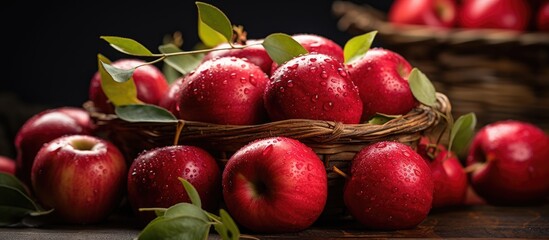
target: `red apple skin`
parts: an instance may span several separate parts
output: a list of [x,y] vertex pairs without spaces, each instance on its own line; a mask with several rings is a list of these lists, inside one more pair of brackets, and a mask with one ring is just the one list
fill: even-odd
[[[154,65],[147,64],[140,67],[136,68],[132,76],[137,90],[137,98],[143,102],[149,104],[158,105],[161,98],[169,88],[169,85],[163,73]],[[89,91],[89,98],[94,104],[98,111],[105,113],[114,113],[114,106],[108,99],[101,87],[101,78],[98,70],[93,76],[90,82]],[[110,64],[114,67],[122,69],[128,69],[145,64],[145,60],[124,58],[113,62]]]
[[420,155],[409,146],[399,142],[382,141],[368,145],[356,154],[351,163],[350,174],[347,178],[344,187],[344,203],[351,215],[366,228],[382,230],[394,230],[414,228],[426,218],[432,207],[434,185],[430,168]]
[[142,153],[134,160],[129,169],[127,180],[128,200],[136,216],[145,224],[153,220],[155,216],[154,212],[148,211],[139,211],[139,208],[153,208],[160,207],[167,208],[177,203],[191,201],[178,177],[184,178],[192,184],[196,189],[201,199],[203,208],[208,211],[217,211],[221,197],[221,171],[215,159],[206,151],[198,147],[182,145],[174,145],[155,148]]
[[312,225],[321,214],[326,204],[328,191],[327,182],[327,175],[323,163],[312,149],[297,140],[284,137],[273,137],[253,141],[236,152],[228,161],[223,172],[222,180],[224,201],[229,212],[236,222],[253,232],[274,233],[283,233],[301,231]]
[[289,119],[306,119],[336,121],[344,123],[354,124],[359,123],[362,112],[362,104],[357,87],[351,80],[347,71],[344,65],[328,55],[322,54],[310,53],[295,58],[286,62],[277,69],[270,78],[266,88],[264,96],[265,108],[270,119],[274,121]]
[[549,31],[549,0],[543,0],[540,4],[536,14],[536,26],[537,30],[542,31]]
[[15,175],[16,167],[16,165],[15,160],[12,159],[6,156],[0,156],[0,172],[11,174],[11,175]]
[[17,152],[16,157],[16,176],[24,183],[31,187],[31,171],[36,154],[44,144],[60,136],[76,134],[93,135],[95,127],[88,112],[82,108],[72,107],[58,107],[44,110],[27,119],[18,131],[15,138],[14,143]]
[[53,140],[45,144],[37,154],[32,170],[31,176],[33,189],[39,201],[47,208],[54,208],[54,214],[67,223],[80,224],[98,223],[106,219],[121,203],[125,187],[127,170],[127,166],[122,154],[115,145],[103,139],[87,135],[66,135]]
[[180,77],[176,79],[169,85],[167,92],[168,93],[163,94],[158,104],[160,107],[164,108],[169,111],[175,116],[180,116],[179,101],[180,95],[184,77]]
[[[270,74],[273,61],[270,57],[265,49],[261,44],[263,41],[263,39],[251,39],[246,41],[246,47],[242,49],[218,50],[211,51],[205,54],[203,58],[202,62],[215,58],[224,57],[229,57],[231,56],[246,59],[252,63],[260,67],[263,72]],[[231,48],[231,46],[227,43],[223,43],[213,48],[216,49],[222,49]],[[244,45],[238,44],[232,44],[239,47]]]
[[434,183],[433,202],[433,208],[443,208],[463,205],[467,194],[467,189],[469,185],[467,175],[462,165],[454,152],[448,150],[441,144],[437,144],[436,148],[431,148],[428,143],[423,143],[418,146],[418,152],[426,161],[431,169],[431,171]]
[[393,23],[398,24],[426,25],[428,26],[448,28],[454,27],[457,21],[457,5],[455,0],[397,0],[392,3],[388,13],[388,20]]
[[501,120],[482,127],[475,135],[472,141],[467,158],[467,167],[477,163],[483,164],[469,174],[471,184],[476,193],[488,203],[496,205],[526,205],[542,201],[549,195],[549,139],[546,133],[534,124],[515,120]]
[[266,115],[263,103],[263,92],[268,81],[268,77],[258,66],[240,58],[232,57],[222,57],[203,62],[193,72],[189,73],[182,84],[179,102],[180,118],[186,120],[199,121],[220,124],[249,125],[261,123],[265,121]]
[[458,26],[464,28],[471,28],[476,29],[480,28],[503,29],[521,31],[526,30],[529,24],[532,13],[531,7],[529,2],[524,0],[463,0],[458,11]]
[[364,105],[361,121],[366,121],[377,113],[381,113],[391,115],[397,115],[406,114],[419,104],[413,95],[408,81],[408,77],[412,69],[411,65],[406,59],[396,52],[382,48],[372,48],[360,59],[346,65],[351,78],[358,88],[361,99]]

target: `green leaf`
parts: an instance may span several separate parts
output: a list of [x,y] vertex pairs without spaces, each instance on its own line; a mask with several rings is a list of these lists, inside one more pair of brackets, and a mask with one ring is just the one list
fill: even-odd
[[101,62],[104,68],[109,74],[112,77],[114,81],[121,83],[125,82],[131,79],[133,74],[135,70],[135,68],[127,69],[120,69],[108,64]]
[[193,239],[199,240],[208,238],[211,223],[198,218],[186,216],[172,218],[158,217],[149,223],[141,232],[138,237],[139,240],[151,240],[174,239],[172,240],[181,239]]
[[451,130],[450,135],[450,139],[448,149],[456,153],[461,153],[466,150],[470,142],[474,135],[475,130],[477,121],[475,113],[469,113],[459,117],[455,122]]
[[420,102],[428,106],[435,107],[437,102],[436,97],[436,91],[433,85],[426,75],[416,68],[413,68],[410,74],[408,79],[410,86],[412,92],[415,98]]
[[184,202],[173,205],[169,208],[166,211],[163,216],[167,218],[172,218],[185,216],[197,218],[201,219],[205,221],[209,221],[208,217],[205,213],[203,209],[196,205],[189,203]]
[[13,175],[1,172],[0,173],[0,185],[7,186],[17,189],[23,193],[25,193],[26,195],[30,194],[28,192],[28,190],[22,182],[17,178]]
[[115,112],[117,116],[123,120],[130,122],[177,122],[177,118],[173,114],[167,110],[158,106],[150,104],[131,104],[129,105],[123,105],[115,107]]
[[279,64],[286,62],[297,56],[308,53],[308,52],[305,48],[289,35],[282,33],[274,33],[267,36],[264,40],[262,44],[273,61]]
[[[164,59],[164,62],[178,71],[182,74],[185,75],[193,70],[201,63],[201,59],[200,59],[193,55],[189,54],[183,55],[170,56]],[[159,51],[165,54],[168,53],[172,53],[183,52],[176,45],[169,43],[171,44],[167,44],[159,46]]]
[[206,46],[212,47],[225,42],[230,42],[232,38],[233,34],[232,24],[225,14],[221,10],[214,6],[203,2],[195,2],[198,9],[198,33],[201,40]]
[[389,115],[378,113],[372,117],[368,122],[370,124],[378,125],[382,125],[393,119],[394,119],[399,117],[403,115]]
[[349,64],[363,57],[365,53],[369,50],[378,31],[372,31],[367,33],[354,37],[347,41],[344,46],[344,55],[345,63]]
[[132,39],[114,36],[102,36],[99,38],[103,39],[109,43],[112,47],[121,52],[124,53],[131,55],[140,56],[153,56],[153,53],[141,44],[138,42]]
[[0,206],[4,206],[24,208],[33,211],[39,211],[40,209],[38,205],[27,195],[23,192],[16,188],[10,186],[4,185],[0,185]]
[[220,209],[220,215],[221,221],[225,227],[226,228],[222,229],[226,231],[223,233],[221,233],[216,229],[221,236],[224,236],[223,239],[237,240],[240,239],[240,232],[238,227],[234,221],[231,217],[224,209]]
[[137,97],[137,90],[134,82],[132,78],[127,81],[123,82],[119,82],[115,81],[108,71],[105,69],[104,64],[110,64],[110,60],[98,53],[98,66],[101,77],[101,83],[102,89],[107,97],[115,106],[133,104],[138,104],[142,103]]
[[185,179],[181,177],[178,177],[178,178],[182,183],[190,199],[192,204],[197,206],[197,207],[201,208],[201,200],[199,195],[197,191],[192,184]]

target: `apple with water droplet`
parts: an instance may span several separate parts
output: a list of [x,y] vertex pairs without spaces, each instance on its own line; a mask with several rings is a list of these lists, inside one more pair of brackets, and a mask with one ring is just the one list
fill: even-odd
[[361,58],[346,64],[352,80],[358,88],[363,105],[362,121],[367,121],[377,113],[392,115],[402,115],[407,113],[417,106],[418,102],[413,95],[407,78],[412,70],[410,63],[401,55],[391,50],[382,48],[372,48]]
[[[204,55],[202,62],[212,59],[222,57],[227,57],[231,56],[241,58],[243,58],[260,67],[265,74],[270,74],[273,61],[270,57],[265,49],[261,44],[263,41],[263,39],[248,39],[244,45],[235,43],[236,44],[232,44],[237,47],[247,46],[242,48],[229,49],[232,47],[227,43],[222,43],[213,48],[213,49]],[[218,50],[223,49],[225,50]]]
[[17,151],[16,160],[16,176],[30,188],[31,184],[31,171],[36,154],[44,144],[60,136],[76,134],[93,135],[95,126],[88,112],[82,108],[70,107],[58,107],[44,110],[27,119],[18,131],[14,143]]
[[32,187],[37,198],[45,209],[54,208],[53,214],[64,222],[76,224],[89,224],[101,222],[111,215],[121,203],[125,187],[127,172],[127,167],[124,157],[117,147],[107,140],[87,135],[67,135],[55,139],[45,144],[36,155],[31,174]]
[[498,29],[502,29],[520,31],[525,31],[529,25],[532,11],[530,2],[525,0],[463,0],[460,4],[458,15],[458,27],[477,29],[481,28]]
[[250,231],[266,233],[284,233],[300,231],[310,227],[322,213],[326,203],[328,194],[327,175],[323,162],[311,148],[295,139],[283,137],[272,137],[253,141],[239,149],[228,161],[222,174],[223,196],[228,211],[236,222]]
[[381,141],[366,146],[357,153],[351,162],[350,171],[344,186],[344,203],[351,215],[366,228],[381,230],[396,230],[414,228],[426,218],[431,209],[432,205],[434,184],[430,168],[420,155],[408,145],[399,142],[389,141]]
[[161,107],[171,112],[174,116],[178,116],[180,115],[179,106],[179,100],[181,92],[181,88],[184,80],[184,76],[183,76],[176,79],[170,84],[168,89],[166,93],[162,96],[158,104]]
[[266,87],[264,97],[265,108],[270,119],[275,121],[289,119],[306,119],[334,121],[351,124],[359,123],[362,112],[362,102],[357,88],[351,79],[347,70],[344,65],[334,58],[324,54],[313,53],[309,53],[304,55],[296,57],[286,62],[274,71]]
[[263,92],[269,77],[256,65],[237,57],[222,57],[209,60],[202,63],[192,72],[187,75],[184,79],[180,90],[178,103],[180,118],[186,120],[199,121],[218,124],[249,125],[265,122],[266,116],[263,104]]
[[208,211],[217,211],[221,195],[221,171],[216,161],[208,152],[201,148],[193,146],[179,145],[159,147],[141,153],[133,162],[129,168],[127,179],[128,200],[135,214],[144,225],[156,217],[153,211],[139,211],[140,208],[167,208],[177,203],[184,202],[191,202],[182,184],[178,178],[180,177],[185,179],[195,187],[201,199],[203,208]]
[[549,194],[549,138],[545,132],[537,126],[527,122],[515,120],[501,120],[482,127],[475,135],[470,146],[466,162],[468,168],[473,169],[469,174],[471,184],[476,193],[488,203],[496,205],[525,205],[543,202]]

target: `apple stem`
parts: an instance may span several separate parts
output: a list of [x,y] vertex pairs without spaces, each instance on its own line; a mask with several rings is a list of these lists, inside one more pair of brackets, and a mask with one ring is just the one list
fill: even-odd
[[332,170],[341,176],[345,178],[348,178],[348,175],[341,170],[335,166],[334,167],[333,165]]
[[179,120],[177,123],[175,136],[174,139],[173,145],[178,145],[181,132],[185,124],[183,120]]

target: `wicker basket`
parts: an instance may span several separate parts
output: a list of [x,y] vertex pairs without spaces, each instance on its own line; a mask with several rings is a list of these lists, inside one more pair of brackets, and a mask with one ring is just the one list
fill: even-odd
[[476,112],[479,127],[498,120],[509,119],[523,120],[536,124],[548,132],[549,128],[549,33],[535,32],[517,32],[501,30],[477,29],[439,29],[426,26],[398,26],[388,22],[385,14],[368,5],[360,5],[345,1],[336,1],[332,6],[333,14],[339,18],[338,28],[353,35],[378,30],[376,42],[380,43],[383,47],[396,51],[425,73],[434,83],[437,90],[452,99],[453,115],[458,116],[471,112]]
[[201,122],[179,120],[175,123],[126,122],[115,115],[97,112],[90,101],[84,103],[84,108],[88,111],[98,127],[99,133],[113,142],[125,153],[128,159],[134,159],[140,151],[173,144],[179,128],[179,144],[199,146],[211,153],[222,167],[234,152],[253,140],[269,137],[278,136],[291,137],[301,141],[313,149],[324,162],[327,170],[329,189],[329,198],[323,216],[338,217],[346,216],[342,198],[344,178],[331,170],[336,166],[343,171],[347,171],[351,160],[358,151],[368,144],[384,140],[392,140],[404,143],[415,148],[421,136],[432,134],[440,129],[447,129],[441,116],[451,114],[451,105],[445,94],[437,93],[438,104],[436,108],[420,105],[407,114],[389,121],[382,125],[364,124],[343,124],[335,122],[300,119],[294,119],[264,123],[259,125],[219,125]]

